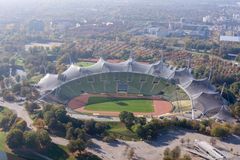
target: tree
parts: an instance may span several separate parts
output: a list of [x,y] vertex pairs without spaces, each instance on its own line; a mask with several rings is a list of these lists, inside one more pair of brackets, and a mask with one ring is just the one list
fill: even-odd
[[217,140],[213,137],[211,137],[210,142],[212,146],[215,146],[217,142]]
[[187,139],[187,142],[188,146],[191,140],[188,138]]
[[69,140],[74,138],[74,129],[75,128],[71,127],[67,129],[66,134],[66,139],[70,139]]
[[51,139],[47,131],[42,129],[37,131],[37,135],[39,142],[42,148],[43,147],[44,148],[51,144]]
[[29,113],[33,113],[35,109],[38,109],[39,107],[37,103],[32,103],[26,102],[25,104],[25,108]]
[[180,141],[182,145],[186,142],[185,141],[182,137],[180,140]]
[[240,103],[238,102],[236,103],[235,104],[231,106],[232,113],[236,118],[240,118]]
[[119,117],[121,122],[125,124],[125,126],[129,129],[134,125],[135,119],[135,115],[134,117],[133,113],[125,111],[124,111],[120,113]]
[[5,116],[1,119],[0,123],[0,127],[5,131],[9,130],[9,124],[10,118],[6,116]]
[[99,135],[100,135],[105,132],[105,131],[108,127],[109,126],[104,123],[98,122],[96,122],[95,125],[95,133]]
[[23,144],[23,139],[24,141],[23,136],[23,132],[21,130],[17,129],[12,129],[12,131],[11,129],[7,135],[6,140],[6,141],[9,147],[14,149],[17,148],[21,147]]
[[84,128],[88,134],[93,135],[95,134],[95,123],[97,123],[93,120],[89,120],[91,121],[86,121],[84,125]]
[[74,134],[76,139],[80,139],[84,141],[87,141],[87,137],[86,133],[83,129],[77,128],[74,130]]
[[21,89],[21,84],[17,84],[13,86],[12,91],[15,93],[20,93]]
[[55,117],[51,117],[53,118],[50,118],[48,125],[48,128],[51,130],[57,129],[57,126],[58,122]]
[[229,134],[229,130],[225,127],[220,125],[214,125],[211,130],[211,135],[217,137],[223,137],[228,135]]
[[231,92],[232,92],[237,95],[240,95],[240,82],[233,82],[235,83],[231,84],[230,88]]
[[14,124],[13,128],[19,129],[24,132],[26,130],[27,126],[27,125],[26,121],[22,120],[23,119],[18,119],[18,121]]
[[78,140],[70,140],[69,144],[67,146],[70,152],[74,153],[78,151],[79,153],[83,152],[86,148],[87,147],[86,142],[80,139],[76,139]]
[[41,119],[39,118],[34,121],[34,127],[35,125],[37,129],[43,129],[45,125],[45,122]]
[[171,152],[170,148],[166,148],[164,151],[164,157],[170,157],[171,156]]
[[57,108],[56,112],[55,110],[55,115],[57,120],[63,123],[66,123],[68,119],[67,113],[65,109],[63,108]]
[[135,154],[135,152],[133,148],[130,148],[130,149],[127,155],[128,159],[128,160],[132,160]]
[[141,125],[145,125],[147,121],[145,117],[138,117],[140,118],[136,118],[136,122],[140,124]]
[[240,124],[235,124],[232,129],[232,133],[238,135],[240,135]]
[[185,154],[182,158],[179,159],[181,160],[191,160],[191,157],[190,156]]
[[50,110],[51,111],[46,111],[43,116],[44,118],[45,123],[48,124],[50,121],[50,119],[55,117],[55,116],[54,112]]
[[37,148],[39,147],[39,143],[37,133],[34,131],[28,131],[24,132],[24,143],[26,147],[31,148]]
[[181,154],[181,150],[179,146],[177,146],[172,150],[171,155],[171,157],[175,160],[179,159]]

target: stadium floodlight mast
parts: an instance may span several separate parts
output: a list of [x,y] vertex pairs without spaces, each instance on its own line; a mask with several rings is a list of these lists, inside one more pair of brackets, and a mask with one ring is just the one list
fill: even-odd
[[193,100],[190,95],[190,99],[192,108],[192,120],[196,119],[195,118],[194,113],[193,102]]
[[222,96],[226,83],[227,82],[224,82],[220,95]]
[[189,57],[188,62],[188,69],[192,68],[191,67],[191,65],[192,57]]

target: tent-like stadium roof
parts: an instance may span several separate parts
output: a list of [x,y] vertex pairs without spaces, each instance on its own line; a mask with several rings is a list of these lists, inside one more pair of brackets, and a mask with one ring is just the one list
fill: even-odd
[[192,74],[191,74],[189,69],[185,68],[184,69],[180,69],[175,71],[173,77],[173,79],[178,80],[181,86],[182,85],[183,85],[188,82],[192,80],[193,80],[193,78]]
[[189,94],[190,95],[195,95],[200,93],[203,92],[207,93],[216,92],[216,88],[212,85],[210,83],[207,78],[203,79],[198,79],[200,80],[193,79],[189,81],[183,85],[182,85]]
[[227,110],[226,106],[223,105],[219,112],[211,118],[217,119],[222,121],[233,122],[234,122],[234,119],[229,111],[230,110]]
[[54,90],[56,87],[57,86],[58,86],[62,83],[59,79],[58,81],[58,75],[56,74],[46,74],[38,83],[38,85],[42,91]]
[[209,93],[202,92],[200,93],[199,94],[192,97],[193,104],[193,108],[198,110],[202,111],[203,114],[205,114],[210,111],[215,110],[219,110],[223,104],[223,101],[220,95],[218,95],[220,94],[216,92],[214,93],[215,92]]
[[48,74],[44,77],[42,78],[38,84],[38,85],[43,92],[55,89],[56,88],[60,85],[67,82],[77,78],[85,77],[85,76],[103,73],[112,72],[128,72],[144,74],[156,76],[161,77],[167,79],[171,78],[170,77],[175,71],[170,68],[171,67],[162,62],[164,61],[159,61],[155,63],[151,64],[146,64],[138,62],[131,58],[123,62],[117,63],[111,63],[106,61],[101,58],[100,58],[97,63],[87,67],[79,67],[73,64],[65,71],[60,75],[54,74]]
[[191,73],[190,69],[186,68],[181,69],[177,69],[168,65],[161,60],[155,63],[151,64],[146,64],[138,62],[131,58],[123,62],[117,63],[112,63],[108,62],[101,58],[100,58],[97,63],[87,67],[79,67],[73,64],[65,71],[61,75],[53,74],[48,74],[39,81],[38,85],[41,92],[44,93],[47,91],[52,91],[56,89],[62,85],[79,78],[97,74],[112,72],[124,72],[144,74],[163,78],[167,80],[173,80],[177,82],[179,86],[185,91],[191,100],[192,100],[193,104],[192,108],[200,111],[204,114],[212,110],[216,110],[220,111],[220,109],[224,103],[223,99],[219,93],[217,93],[215,87],[211,85],[208,79],[194,79]]

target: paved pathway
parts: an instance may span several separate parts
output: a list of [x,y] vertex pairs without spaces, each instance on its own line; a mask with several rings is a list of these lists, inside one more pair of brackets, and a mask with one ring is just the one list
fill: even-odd
[[[36,130],[36,127],[33,126],[33,121],[30,117],[28,113],[24,107],[24,106],[14,102],[12,103],[4,101],[2,100],[4,99],[0,98],[0,106],[6,107],[7,108],[11,110],[15,113],[18,114],[16,115],[26,121],[28,128],[33,129],[31,130]],[[63,145],[67,145],[69,141],[63,138],[59,137],[51,136],[52,142],[56,144]]]

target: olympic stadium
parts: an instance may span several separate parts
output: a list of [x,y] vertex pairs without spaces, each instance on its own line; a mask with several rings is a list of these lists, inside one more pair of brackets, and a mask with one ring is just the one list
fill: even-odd
[[[106,61],[102,58],[100,58],[97,63],[87,67],[79,67],[73,64],[65,71],[61,74],[46,74],[39,82],[37,86],[44,99],[50,99],[60,103],[66,104],[67,106],[75,99],[74,109],[81,107],[87,104],[83,98],[76,99],[76,97],[89,97],[89,95],[96,97],[107,97],[141,99],[163,100],[170,103],[180,99],[189,99],[191,103],[192,118],[196,118],[193,113],[201,113],[196,117],[213,117],[222,120],[227,120],[230,118],[226,101],[222,98],[221,94],[217,92],[215,87],[209,82],[208,78],[202,79],[195,79],[191,73],[191,69],[185,68],[178,69],[167,64],[162,60],[152,64],[149,64],[138,62],[131,58],[123,62],[117,63],[111,63]],[[158,109],[161,114],[161,102]],[[101,111],[93,112],[94,114]],[[172,110],[168,110],[170,113]]]

